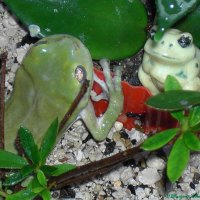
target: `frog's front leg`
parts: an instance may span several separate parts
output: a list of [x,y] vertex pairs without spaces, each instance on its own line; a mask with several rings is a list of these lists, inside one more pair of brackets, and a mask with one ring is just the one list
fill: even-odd
[[98,118],[95,116],[95,112],[91,102],[89,102],[86,108],[82,111],[80,115],[86,125],[88,129],[91,133],[95,140],[99,141],[104,140],[107,136],[114,123],[117,119],[121,112],[123,107],[123,97],[121,85],[121,72],[120,67],[115,67],[114,77],[112,78],[110,74],[109,61],[105,59],[101,59],[100,63],[103,69],[103,72],[105,77],[106,85],[108,89],[108,93],[109,103],[108,107],[106,111],[102,116]]

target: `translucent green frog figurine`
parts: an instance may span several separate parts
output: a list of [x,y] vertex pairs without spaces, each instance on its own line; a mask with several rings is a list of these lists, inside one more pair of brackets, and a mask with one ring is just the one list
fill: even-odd
[[144,50],[145,50],[142,64],[139,69],[138,75],[140,80],[144,86],[148,88],[152,93],[152,94],[156,94],[162,91],[164,87],[164,83],[167,75],[171,75],[175,77],[180,83],[183,89],[188,90],[195,90],[200,91],[200,77],[199,79],[200,71],[200,52],[198,48],[193,44],[193,39],[191,33],[183,33],[176,29],[168,29],[165,33],[160,41],[156,42],[151,38],[148,39],[145,45]]
[[106,82],[103,87],[106,91],[109,102],[109,107],[102,117],[96,118],[95,113],[90,98],[90,93],[92,89],[93,79],[93,63],[89,52],[85,46],[77,39],[68,35],[55,35],[42,39],[33,45],[27,53],[23,60],[21,67],[17,70],[14,86],[14,91],[12,94],[10,99],[6,102],[5,119],[5,149],[12,152],[16,152],[15,141],[19,127],[23,126],[31,130],[38,145],[40,145],[43,135],[53,120],[57,117],[61,121],[73,102],[75,98],[78,94],[85,79],[89,80],[89,87],[76,108],[62,130],[60,132],[58,137],[62,135],[63,129],[68,127],[77,119],[82,118],[82,119],[96,141],[100,141],[105,139],[111,128],[121,111],[123,106],[123,97],[121,89],[121,73],[119,67],[115,70],[114,78],[111,78],[108,60],[104,59],[100,61],[101,65],[102,65]]

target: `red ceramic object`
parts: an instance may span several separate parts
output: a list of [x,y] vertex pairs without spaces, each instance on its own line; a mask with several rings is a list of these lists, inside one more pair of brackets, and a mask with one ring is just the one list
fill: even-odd
[[[145,101],[151,96],[151,94],[148,89],[142,86],[132,86],[127,83],[128,82],[122,81],[122,87],[124,98],[124,105],[123,110],[121,115],[119,116],[118,121],[122,122],[125,128],[129,130],[130,130],[135,127],[138,126],[136,122],[138,121],[138,118],[141,122],[141,124],[140,128],[142,128],[144,132],[148,133],[150,132],[154,132],[169,128],[176,126],[177,122],[166,112],[158,111],[149,107],[145,105]],[[100,116],[102,114],[106,111],[108,105],[108,101],[104,100],[101,100],[97,102],[92,101],[95,109],[96,116]],[[93,90],[99,95],[102,91],[101,87],[95,82],[94,81]],[[98,70],[94,68],[95,73],[100,79],[105,81],[102,71]]]

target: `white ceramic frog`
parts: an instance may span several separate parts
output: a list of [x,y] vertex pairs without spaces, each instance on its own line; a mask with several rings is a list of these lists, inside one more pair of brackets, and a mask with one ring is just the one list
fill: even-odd
[[142,84],[150,90],[153,95],[154,95],[162,91],[164,86],[164,82],[168,74],[175,77],[180,83],[183,89],[188,90],[200,90],[200,81],[199,77],[200,71],[200,52],[198,48],[193,44],[193,39],[191,33],[183,33],[178,30],[174,29],[168,29],[165,33],[160,41],[156,42],[150,38],[147,41],[144,48],[144,55],[142,64],[139,68],[138,76]]
[[[31,47],[24,58],[21,67],[17,70],[14,86],[14,91],[12,94],[10,99],[6,102],[5,117],[5,150],[16,152],[15,141],[19,127],[23,126],[29,129],[32,133],[38,145],[40,144],[45,132],[53,120],[57,117],[61,121],[78,94],[85,79],[89,80],[89,87],[76,108],[65,125],[66,129],[77,119],[82,118],[85,124],[92,135],[97,141],[104,140],[109,132],[121,111],[123,106],[123,97],[121,89],[121,73],[119,68],[116,69],[114,79],[111,78],[109,64],[108,60],[104,59],[100,61],[102,66],[106,82],[103,86],[107,91],[107,95],[109,99],[109,107],[102,117],[96,118],[93,106],[90,100],[90,94],[93,82],[93,63],[89,52],[85,46],[77,39],[68,35],[54,35],[40,40]],[[60,131],[59,137],[63,131]]]

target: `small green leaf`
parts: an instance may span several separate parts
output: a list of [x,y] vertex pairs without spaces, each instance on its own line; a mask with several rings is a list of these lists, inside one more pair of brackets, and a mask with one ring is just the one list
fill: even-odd
[[40,184],[44,187],[48,186],[47,185],[47,180],[44,174],[41,170],[38,170],[37,174],[37,178]]
[[190,106],[196,105],[200,104],[200,92],[193,91],[179,90],[170,90],[172,91],[167,91],[151,97],[146,101],[146,104],[151,107],[162,110],[171,111],[176,111],[184,109],[189,107]]
[[20,170],[12,173],[6,178],[4,183],[2,184],[5,186],[11,186],[16,184],[20,182],[30,175],[33,171],[34,170],[34,166],[28,165],[26,166],[25,166]]
[[184,117],[184,111],[174,111],[170,113],[172,117],[179,121],[183,121],[182,120]]
[[180,84],[176,78],[174,76],[168,75],[165,81],[164,85],[165,91],[176,90],[182,90],[182,88]]
[[175,143],[171,151],[168,159],[167,168],[167,174],[170,181],[173,182],[177,181],[182,174],[186,166],[189,159],[189,150],[186,146],[182,138],[179,138]]
[[149,151],[158,149],[165,145],[166,144],[175,137],[175,136],[179,130],[178,128],[176,128],[172,129],[166,130],[156,134],[153,136],[145,140],[141,147],[142,149],[147,150]]
[[27,129],[23,127],[20,127],[19,132],[19,134],[20,142],[27,156],[34,164],[38,164],[40,160],[39,151],[37,145],[36,145],[33,137],[31,132]]
[[196,106],[194,107],[190,110],[189,117],[189,125],[190,127],[194,127],[198,125],[199,123],[200,125],[200,106]]
[[43,163],[44,163],[48,155],[49,155],[53,148],[55,144],[58,130],[58,118],[56,118],[52,123],[45,134],[45,135],[42,142],[40,150],[40,155]]
[[200,139],[192,132],[188,131],[184,133],[184,141],[188,148],[194,151],[200,151]]
[[34,177],[34,178],[29,185],[29,186],[33,192],[33,193],[38,194],[45,189],[39,182],[37,177]]
[[49,190],[47,189],[43,190],[40,194],[40,196],[41,196],[43,200],[51,200],[51,194]]
[[0,150],[0,168],[11,169],[19,169],[23,167],[29,163],[23,158],[13,153],[2,150]]
[[75,169],[77,167],[74,165],[65,163],[65,164],[54,165],[57,169],[51,173],[51,176],[58,176],[64,173],[66,173]]
[[51,176],[52,173],[56,170],[57,170],[57,167],[48,165],[42,165],[40,168],[41,172],[42,170],[43,172],[46,176]]
[[7,195],[6,200],[17,200],[21,199],[26,200],[31,200],[33,199],[38,195],[34,193],[33,192],[30,188],[26,188],[26,189],[20,191],[16,193],[9,195]]

